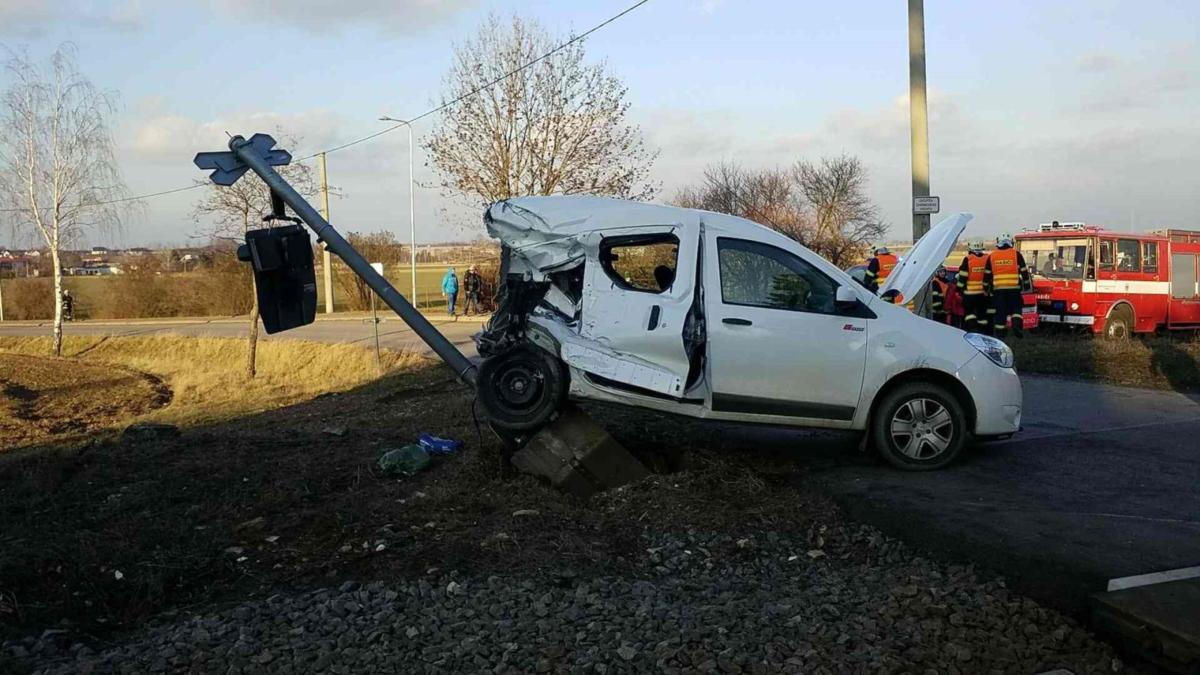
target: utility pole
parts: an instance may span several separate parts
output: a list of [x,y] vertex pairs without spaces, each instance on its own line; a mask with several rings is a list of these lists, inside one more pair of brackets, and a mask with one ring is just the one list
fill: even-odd
[[914,243],[930,229],[930,217],[928,213],[917,213],[916,199],[930,196],[929,176],[928,123],[927,113],[925,41],[924,31],[923,0],[908,0],[910,104],[913,223],[912,239]]
[[[332,263],[331,255],[324,242],[322,242],[323,280],[325,303],[325,313],[330,314],[334,312],[334,297]],[[321,215],[327,222],[330,217],[326,159],[326,153],[322,151],[319,155],[319,168],[321,203]]]

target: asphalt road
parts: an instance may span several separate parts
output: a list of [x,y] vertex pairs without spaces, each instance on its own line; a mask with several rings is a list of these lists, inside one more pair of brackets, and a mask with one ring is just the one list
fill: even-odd
[[[194,319],[175,321],[168,320],[72,322],[64,324],[64,335],[96,335],[135,336],[161,334],[173,334],[201,337],[245,337],[247,329],[246,319],[219,318],[210,320]],[[332,319],[319,318],[312,324],[270,336],[260,332],[261,339],[297,339],[321,342],[374,344],[374,331],[368,315],[340,316]],[[389,349],[408,349],[432,356],[432,352],[401,319],[389,314],[380,313],[379,338],[381,347]],[[446,317],[430,316],[431,320],[453,343],[470,356],[476,355],[471,336],[481,329],[482,321],[474,317],[452,320]],[[29,322],[0,323],[0,335],[48,335],[49,325]]]
[[[902,473],[855,451],[856,439],[847,435],[752,427],[717,428],[687,421],[689,444],[732,450],[752,446],[789,454],[797,462],[800,479],[830,493],[850,514],[916,546],[1004,573],[1024,591],[1068,610],[1083,609],[1090,593],[1104,590],[1108,579],[1200,564],[1200,397],[1172,392],[1131,389],[1048,377],[1022,376],[1025,389],[1024,431],[1011,440],[979,445],[948,469],[930,473]],[[69,324],[66,332],[123,335],[166,333],[207,336],[242,336],[244,321],[220,321],[179,323]],[[270,339],[300,338],[320,341],[370,343],[372,326],[359,320],[324,320]],[[397,318],[380,325],[383,346],[428,350]],[[479,322],[438,320],[438,327],[468,355],[475,355],[470,336],[479,329]],[[45,334],[44,326],[0,326],[0,334]]]

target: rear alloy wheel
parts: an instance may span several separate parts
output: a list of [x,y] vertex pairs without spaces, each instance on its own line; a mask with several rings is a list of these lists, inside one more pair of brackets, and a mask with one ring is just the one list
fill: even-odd
[[1121,341],[1128,340],[1132,332],[1133,316],[1130,308],[1126,305],[1121,305],[1110,312],[1105,322],[1105,335],[1108,339]]
[[509,431],[520,432],[534,431],[549,422],[564,400],[566,392],[566,380],[565,371],[560,361],[542,350],[532,346],[523,346],[484,360],[478,371],[477,384],[478,397],[488,418],[495,426]]
[[918,471],[942,468],[954,460],[962,450],[967,436],[967,421],[961,405],[951,393],[939,385],[925,382],[913,382],[899,387],[888,394],[879,406],[872,421],[872,433],[876,448],[888,462],[901,469]]

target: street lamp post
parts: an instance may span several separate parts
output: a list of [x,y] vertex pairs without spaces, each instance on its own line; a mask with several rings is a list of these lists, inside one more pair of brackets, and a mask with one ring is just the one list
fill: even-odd
[[410,228],[410,262],[411,284],[411,301],[414,307],[419,307],[417,293],[416,252],[415,224],[414,180],[413,173],[413,138],[411,125],[408,121],[398,119],[388,116],[379,117],[380,121],[392,122],[402,124],[406,127],[408,134],[408,162],[409,184]]

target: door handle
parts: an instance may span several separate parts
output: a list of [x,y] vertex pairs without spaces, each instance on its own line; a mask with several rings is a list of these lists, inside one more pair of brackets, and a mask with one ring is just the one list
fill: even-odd
[[651,310],[647,330],[652,331],[656,329],[658,325],[661,311],[660,306],[654,305]]
[[722,319],[722,323],[733,325],[748,326],[752,325],[752,321],[746,319],[736,318],[726,318]]

